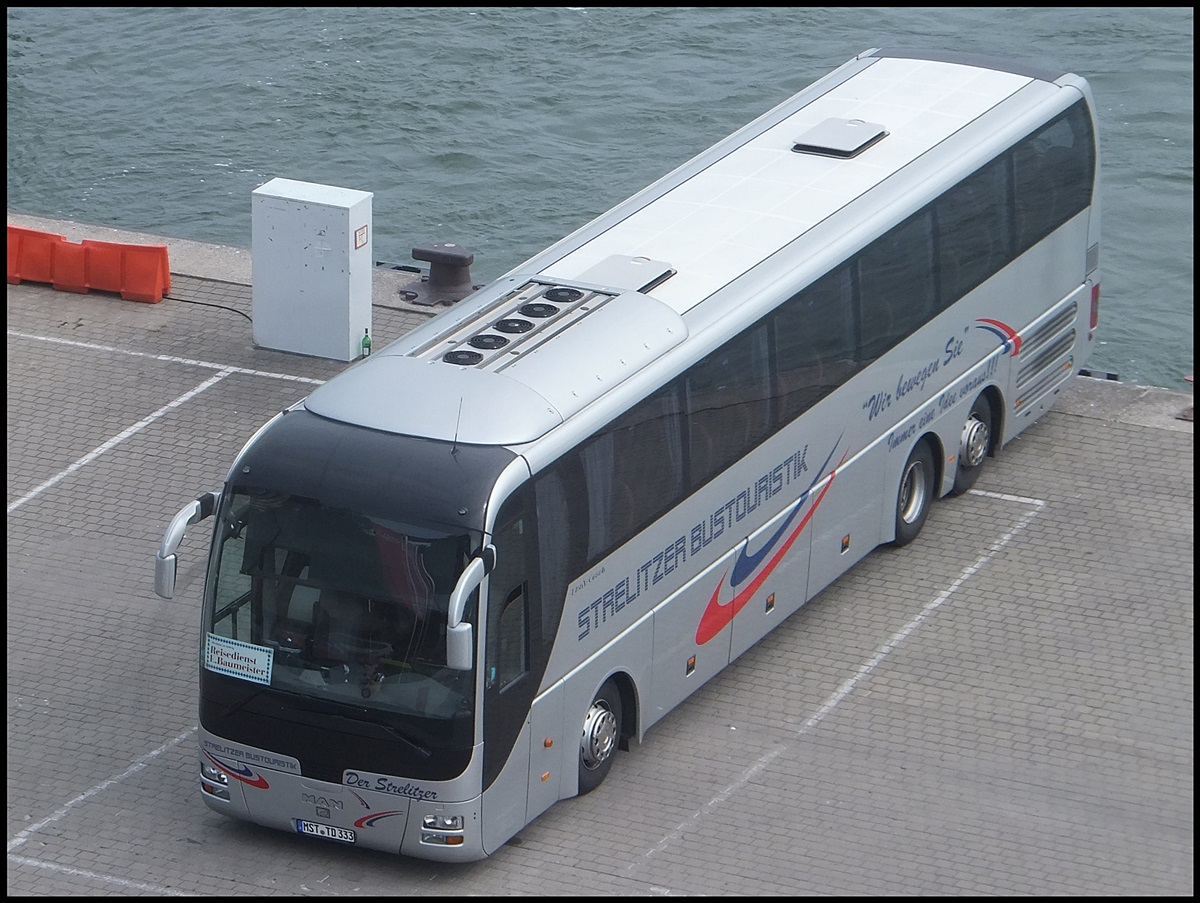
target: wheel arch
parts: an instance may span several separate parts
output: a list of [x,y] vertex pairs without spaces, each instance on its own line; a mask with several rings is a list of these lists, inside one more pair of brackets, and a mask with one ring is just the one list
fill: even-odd
[[627,670],[619,670],[609,675],[606,680],[612,680],[621,695],[622,715],[618,748],[629,752],[631,740],[641,738],[639,696],[635,680]]
[[947,470],[946,461],[946,449],[941,437],[936,432],[927,431],[915,440],[909,450],[910,455],[920,442],[924,442],[928,445],[932,454],[934,471],[932,485],[935,489],[935,496],[939,498],[942,494],[943,481]]
[[990,443],[987,455],[992,458],[996,457],[1003,443],[1007,441],[1004,435],[1005,421],[1005,410],[1003,393],[997,385],[989,384],[978,393],[986,398],[990,406],[991,420],[989,426],[991,433]]
[[978,398],[984,398],[988,404],[990,415],[987,458],[995,458],[999,453],[1002,443],[1002,431],[1006,422],[1003,391],[994,383],[989,383],[973,394],[966,396],[947,414],[942,417],[938,435],[933,437],[935,452],[942,452],[935,457],[936,474],[939,498],[951,495],[954,491],[961,452],[961,435],[966,416]]

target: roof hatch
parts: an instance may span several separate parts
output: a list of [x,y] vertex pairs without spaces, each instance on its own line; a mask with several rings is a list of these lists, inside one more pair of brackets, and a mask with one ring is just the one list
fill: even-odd
[[823,121],[797,138],[792,148],[795,153],[808,153],[839,158],[853,158],[882,139],[888,134],[882,125],[858,119],[847,119],[831,118]]

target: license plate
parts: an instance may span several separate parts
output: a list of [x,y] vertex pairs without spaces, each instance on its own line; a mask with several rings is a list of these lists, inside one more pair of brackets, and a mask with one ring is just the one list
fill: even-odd
[[302,820],[297,820],[296,825],[298,832],[305,835],[323,838],[345,843],[355,843],[356,835],[354,831],[334,826]]

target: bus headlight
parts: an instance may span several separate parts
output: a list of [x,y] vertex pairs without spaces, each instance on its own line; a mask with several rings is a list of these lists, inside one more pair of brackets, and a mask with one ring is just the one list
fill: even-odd
[[463,819],[461,815],[447,815],[435,814],[423,816],[422,823],[421,843],[439,845],[461,845],[466,841],[462,833],[463,826]]
[[228,788],[228,777],[225,773],[210,765],[202,762],[201,767],[202,782],[201,789],[206,794],[228,802],[231,798]]
[[462,816],[458,815],[427,815],[423,817],[422,825],[423,829],[427,830],[444,831],[461,831],[463,826]]

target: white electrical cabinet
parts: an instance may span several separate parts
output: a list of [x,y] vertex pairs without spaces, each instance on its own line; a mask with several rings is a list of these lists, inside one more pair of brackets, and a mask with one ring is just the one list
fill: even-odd
[[371,330],[372,271],[372,193],[275,177],[252,192],[252,285],[253,339],[255,346],[348,362],[363,356],[363,339]]

